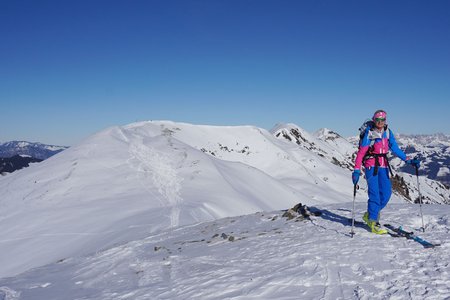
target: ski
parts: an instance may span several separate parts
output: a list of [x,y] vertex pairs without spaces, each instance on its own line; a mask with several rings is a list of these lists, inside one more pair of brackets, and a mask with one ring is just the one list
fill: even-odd
[[396,227],[392,225],[388,224],[384,224],[384,228],[385,227],[402,237],[413,240],[417,242],[426,248],[433,248],[437,246],[440,246],[440,244],[434,244],[427,241],[416,235],[412,232],[409,232],[403,229],[402,226]]
[[[365,229],[370,231],[370,229],[368,225],[365,222],[357,220],[354,220],[354,223],[355,227],[365,228]],[[388,231],[388,233],[386,233],[392,237],[400,237],[402,236],[394,232]],[[350,217],[348,220],[349,224],[351,224],[352,223],[352,219]]]
[[[302,216],[306,219],[310,219],[310,216],[321,216],[326,219],[342,223],[344,225],[353,223],[354,227],[364,228],[370,232],[370,228],[365,222],[358,220],[350,218],[346,218],[338,215],[331,212],[318,210],[317,208],[310,209],[305,205],[299,203],[293,208],[286,212],[293,211]],[[387,235],[397,238],[398,237],[404,237],[415,241],[419,243],[426,248],[433,248],[441,245],[436,243],[431,243],[414,234],[414,232],[409,232],[405,230],[401,227],[396,227],[392,225],[388,224],[384,224],[383,227],[387,228]],[[350,236],[354,236],[355,232],[350,232]]]

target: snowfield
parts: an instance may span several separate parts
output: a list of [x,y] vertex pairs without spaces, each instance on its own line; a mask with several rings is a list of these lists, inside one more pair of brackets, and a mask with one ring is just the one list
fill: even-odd
[[[422,225],[418,206],[399,194],[394,194],[389,205],[382,213],[382,222],[400,225],[441,246],[428,250],[412,240],[371,234],[362,226],[357,226],[355,238],[349,237],[352,201],[351,166],[355,146],[327,128],[311,135],[294,124],[279,124],[271,132],[252,126],[212,126],[160,121],[151,121],[106,129],[43,162],[0,178],[0,299],[364,299],[444,299],[449,297],[449,205],[423,204],[426,232],[418,232]],[[437,182],[420,177],[421,191],[428,203],[450,203],[450,192]],[[323,215],[307,220],[282,217],[283,211],[300,202],[321,211]],[[356,196],[357,218],[365,212],[367,199],[364,180],[361,180],[361,189]],[[418,195],[415,176],[402,173],[412,200]]]
[[[3,299],[448,299],[450,295],[450,275],[449,206],[427,205],[423,209],[426,217],[426,232],[418,235],[431,241],[443,244],[437,248],[425,249],[418,243],[401,237],[379,236],[368,232],[366,228],[357,225],[355,237],[350,238],[351,203],[322,206],[323,215],[307,221],[300,216],[290,220],[282,216],[282,211],[265,212],[184,226],[151,234],[147,238],[130,242],[83,257],[67,258],[46,266],[29,271],[15,277],[0,279],[0,300],[3,292]],[[392,204],[386,210],[384,218],[393,224],[402,224],[409,229],[419,229],[421,223],[416,204]],[[357,204],[358,216],[364,211],[366,205]]]

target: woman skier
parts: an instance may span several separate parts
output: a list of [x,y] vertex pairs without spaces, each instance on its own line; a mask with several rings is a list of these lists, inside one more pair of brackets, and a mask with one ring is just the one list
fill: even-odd
[[368,186],[368,208],[363,218],[373,233],[380,234],[386,234],[388,230],[381,228],[379,223],[380,215],[380,211],[387,205],[392,193],[392,189],[389,174],[390,169],[387,156],[389,149],[398,157],[407,163],[419,168],[421,162],[417,159],[409,159],[406,155],[398,146],[393,133],[388,127],[386,121],[387,113],[383,110],[377,110],[374,114],[372,120],[373,122],[366,128],[359,147],[355,161],[355,166],[352,175],[352,179],[354,186],[358,183],[361,172],[361,165],[364,165],[366,178]]

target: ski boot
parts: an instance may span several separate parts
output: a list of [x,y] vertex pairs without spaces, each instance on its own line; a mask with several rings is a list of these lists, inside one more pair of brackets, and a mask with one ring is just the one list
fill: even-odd
[[387,230],[380,227],[382,226],[376,221],[371,220],[370,221],[369,216],[367,211],[363,216],[363,219],[367,225],[368,225],[371,230],[372,233],[379,234],[387,234]]

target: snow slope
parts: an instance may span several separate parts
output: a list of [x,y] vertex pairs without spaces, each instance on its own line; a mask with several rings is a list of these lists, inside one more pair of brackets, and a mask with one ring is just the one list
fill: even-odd
[[88,253],[162,229],[261,211],[268,211],[290,207],[296,202],[313,203],[341,202],[348,200],[348,172],[305,150],[294,145],[277,139],[265,130],[250,126],[230,127],[203,126],[162,121],[137,123],[122,127],[112,127],[101,132],[37,165],[0,178],[0,189],[3,195],[0,200],[0,245],[1,277],[14,275],[29,269],[64,258]]
[[[197,299],[448,299],[450,295],[450,267],[449,218],[450,206],[425,205],[426,232],[419,235],[435,242],[441,242],[441,246],[431,249],[426,249],[416,242],[402,238],[374,235],[358,225],[354,238],[349,237],[350,225],[347,219],[351,217],[351,203],[322,205],[323,216],[315,217],[310,221],[300,218],[288,219],[283,217],[280,211],[264,212],[243,216],[226,218],[151,234],[147,238],[134,241],[87,256],[70,258],[24,273],[17,277],[0,279],[0,298],[13,299]],[[383,217],[394,224],[403,224],[409,229],[416,229],[421,226],[416,204],[390,204]],[[365,210],[364,204],[357,204],[358,216]]]
[[[40,299],[40,287],[51,287],[42,295],[55,295],[69,289],[68,299],[77,298],[76,287],[90,299],[113,299],[118,292],[122,298],[128,297],[117,290],[108,295],[109,288],[101,284],[110,284],[121,267],[115,264],[108,266],[111,252],[118,251],[117,260],[139,260],[127,246],[134,243],[145,244],[146,238],[183,244],[184,236],[177,235],[186,229],[194,228],[186,234],[189,241],[198,239],[198,230],[213,220],[223,224],[225,218],[289,208],[299,202],[320,207],[340,203],[348,211],[353,197],[350,178],[352,145],[330,130],[323,130],[311,135],[294,124],[280,124],[270,132],[253,126],[216,126],[196,125],[166,121],[151,121],[109,128],[58,154],[41,163],[0,178],[0,228],[0,275],[2,279],[0,298],[14,299],[19,293],[26,299]],[[341,225],[346,232],[349,227],[322,219],[316,226],[297,228],[303,241],[312,233],[313,239],[303,249],[297,241],[295,247],[305,250],[311,247],[311,260],[321,248],[320,228],[336,232]],[[427,206],[432,219],[428,220],[431,228],[438,225],[437,235],[428,237],[440,240],[448,231],[448,222],[434,206]],[[267,244],[259,243],[241,245],[244,256],[240,257],[237,248],[225,256],[237,264],[239,259],[252,262],[251,251],[263,251]],[[406,206],[393,218],[408,220],[411,227],[417,228],[416,205]],[[167,282],[172,282],[170,287],[159,286],[156,297],[173,298],[169,288],[181,284],[182,279],[163,272]],[[448,198],[448,194],[437,186],[432,188],[424,178],[422,193],[433,199]],[[73,281],[74,287],[66,286],[50,273],[77,277],[84,270],[89,270],[85,280]],[[346,241],[338,237],[327,236],[324,250],[335,251]],[[224,261],[212,254],[229,251],[220,249],[211,254],[211,270],[201,264],[197,276],[202,276],[201,268],[211,271]],[[366,194],[363,180],[356,199],[361,212],[365,209]],[[263,219],[249,222],[249,226],[242,229],[258,236]],[[95,277],[101,280],[104,273],[113,276],[102,283],[84,286],[84,282],[96,282]],[[405,203],[404,198],[394,194],[391,205]],[[233,273],[224,276],[237,282],[244,279],[239,276],[233,277]],[[133,272],[146,274],[145,264]],[[184,292],[173,297],[188,298],[191,294]],[[132,287],[126,286],[132,298],[136,298]],[[156,280],[161,273],[147,275]],[[281,238],[286,239],[293,239],[298,233]],[[261,262],[262,270],[268,270],[269,266]],[[189,276],[188,269],[183,266],[184,276]],[[125,268],[125,283],[130,270]],[[331,252],[325,252],[325,258],[332,257]],[[288,253],[280,252],[288,258],[294,258]],[[213,291],[204,296],[214,298]],[[146,282],[149,290],[155,284]],[[83,269],[77,270],[78,264],[85,265]],[[190,254],[180,258],[191,260]],[[75,262],[67,268],[65,262]],[[373,239],[363,230],[361,234]],[[360,258],[370,260],[370,255]]]

